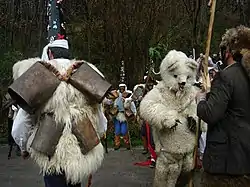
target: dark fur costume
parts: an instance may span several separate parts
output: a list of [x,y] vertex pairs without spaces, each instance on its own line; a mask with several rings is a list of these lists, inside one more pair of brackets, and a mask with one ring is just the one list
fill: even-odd
[[202,176],[201,187],[249,187],[250,185],[250,176],[238,176],[220,175],[215,175],[209,174],[204,172]]
[[246,71],[249,77],[250,77],[250,28],[243,26],[237,26],[239,27],[228,29],[224,35],[223,34],[222,40],[220,46],[221,48],[225,47],[230,49],[233,54],[233,55],[237,56],[241,55],[241,61],[242,65]]

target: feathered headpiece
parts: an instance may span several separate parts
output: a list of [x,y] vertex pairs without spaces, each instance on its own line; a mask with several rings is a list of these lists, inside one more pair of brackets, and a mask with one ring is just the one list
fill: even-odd
[[222,40],[220,46],[220,48],[226,48],[230,50],[231,50],[232,54],[235,55],[242,55],[241,62],[243,66],[246,70],[248,74],[249,78],[250,76],[250,28],[246,27],[241,25],[235,28],[232,28],[226,31],[227,32],[223,35]]
[[43,50],[42,56],[41,58],[46,61],[49,60],[47,52],[49,47],[59,47],[67,49],[69,49],[68,43],[66,35],[65,24],[63,17],[63,11],[61,7],[61,4],[62,0],[49,0],[48,3],[47,11],[48,21],[48,28],[47,26],[48,34],[48,40],[49,44],[45,46]]
[[66,39],[66,35],[65,24],[63,16],[63,11],[61,7],[62,0],[49,0],[48,3],[47,15],[49,19],[48,22],[48,29],[47,27],[48,33],[48,40],[50,44],[56,40],[59,40]]

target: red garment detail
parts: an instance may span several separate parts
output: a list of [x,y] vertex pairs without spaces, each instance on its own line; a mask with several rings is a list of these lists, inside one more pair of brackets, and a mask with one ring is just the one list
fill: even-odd
[[146,122],[147,137],[148,141],[148,148],[151,154],[151,158],[155,160],[156,162],[157,157],[156,153],[152,147],[150,141],[151,137],[150,139],[150,128],[148,122]]
[[157,158],[157,157],[156,153],[152,147],[150,143],[150,128],[148,122],[146,122],[146,126],[147,138],[148,148],[151,155],[151,157],[150,155],[151,159],[143,162],[139,162],[134,164],[134,165],[143,166],[147,166],[151,165],[152,161],[151,162],[152,158],[155,162]]
[[57,39],[64,39],[65,37],[65,35],[58,34],[57,37]]
[[87,187],[90,187],[92,184],[92,174],[90,174],[88,179],[88,183]]
[[141,166],[150,166],[152,162],[151,160],[146,160],[148,161],[134,163],[134,165]]

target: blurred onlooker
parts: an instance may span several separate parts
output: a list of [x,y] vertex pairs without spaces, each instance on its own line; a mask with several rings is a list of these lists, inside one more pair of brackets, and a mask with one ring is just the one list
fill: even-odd
[[21,152],[19,147],[15,142],[11,134],[13,125],[13,122],[17,114],[18,110],[19,109],[15,106],[13,105],[9,107],[8,120],[8,142],[9,146],[14,146],[15,144],[16,148],[16,154],[17,156],[21,156]]
[[[156,159],[157,157],[155,151],[154,152],[155,147],[152,133],[152,129],[149,123],[141,118],[141,135],[143,143],[143,147],[144,147],[142,154],[145,154],[150,153],[150,156],[149,156],[147,161],[139,163],[136,163],[136,165],[144,166],[148,166],[152,168],[154,168],[156,164]],[[155,78],[145,76],[144,78],[145,84],[144,86],[146,86],[144,91],[144,95],[140,98],[140,102],[144,96],[157,84],[156,80],[153,79]],[[140,114],[140,111],[137,113]]]
[[[197,60],[197,64],[198,62],[196,77],[196,81],[199,82],[203,71],[204,71],[203,69],[203,65],[205,57],[206,56],[202,54],[204,53],[201,53],[199,58]],[[216,65],[213,61],[211,57],[208,57],[208,67],[216,67]]]
[[217,72],[219,71],[217,67],[209,67],[208,70],[210,81],[212,82]]

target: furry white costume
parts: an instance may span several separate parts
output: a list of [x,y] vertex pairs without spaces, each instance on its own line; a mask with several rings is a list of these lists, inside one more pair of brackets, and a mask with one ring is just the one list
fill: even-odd
[[187,57],[184,53],[175,50],[171,50],[163,60],[160,67],[160,71],[162,79],[143,99],[140,105],[140,114],[143,119],[148,121],[153,129],[153,135],[156,147],[156,151],[159,155],[157,162],[154,183],[154,187],[174,187],[179,176],[182,170],[185,171],[189,171],[192,169],[193,153],[195,142],[195,133],[191,132],[188,126],[188,117],[196,118],[196,109],[195,98],[196,92],[192,84],[194,82],[197,63],[193,60]]
[[[38,122],[34,124],[34,130],[32,131],[27,144],[31,156],[39,166],[43,174],[59,174],[63,171],[65,174],[67,181],[73,184],[81,183],[81,181],[97,170],[101,165],[104,158],[104,150],[102,144],[100,143],[93,149],[85,155],[82,154],[76,136],[72,134],[72,121],[77,121],[88,117],[92,123],[95,129],[99,134],[104,132],[98,132],[99,129],[103,129],[101,123],[105,121],[100,113],[100,105],[98,104],[90,105],[87,101],[87,97],[80,92],[70,84],[62,81],[57,88],[53,95],[48,101],[35,115],[38,116],[43,113],[53,112],[56,123],[55,125],[61,123],[65,124],[62,136],[61,136],[58,144],[57,144],[55,153],[50,159],[45,155],[29,147],[31,141],[34,136],[37,125]],[[40,59],[37,58],[31,58],[31,59],[20,61],[15,64],[13,68],[13,75],[14,79],[19,77],[36,62]],[[74,60],[60,59],[56,59],[48,61],[63,75],[69,67],[75,62]],[[88,64],[96,71],[103,76],[92,64]],[[17,122],[21,126],[21,121]],[[15,132],[11,133],[15,136]]]

